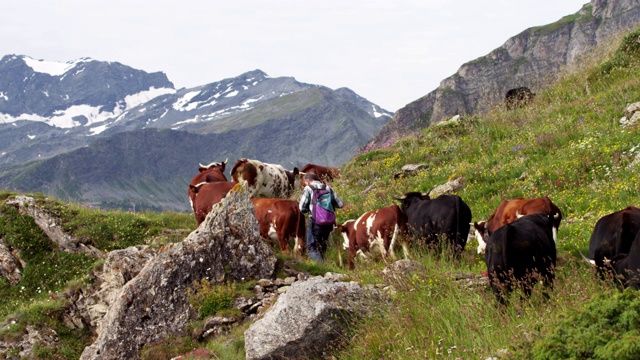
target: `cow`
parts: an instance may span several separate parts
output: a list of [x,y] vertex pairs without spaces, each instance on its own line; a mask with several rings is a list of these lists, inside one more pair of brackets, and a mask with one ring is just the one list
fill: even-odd
[[195,208],[193,204],[197,190],[201,186],[208,182],[225,181],[226,183],[227,179],[224,173],[226,164],[228,160],[227,158],[224,162],[213,162],[208,165],[199,164],[199,173],[195,176],[194,176],[189,185],[188,191],[188,195],[189,199],[192,209]]
[[221,181],[211,182],[203,184],[195,189],[193,207],[195,217],[199,226],[203,222],[208,214],[212,210],[213,205],[221,201],[226,195],[236,184],[235,182]]
[[408,223],[408,228],[414,236],[422,237],[429,244],[438,242],[443,235],[453,244],[455,249],[460,252],[464,250],[469,232],[472,215],[470,208],[458,195],[441,195],[434,199],[429,198],[429,193],[410,192],[400,197],[394,197],[402,202],[401,209],[407,215]]
[[508,293],[517,287],[521,288],[526,296],[530,296],[533,285],[541,279],[547,288],[552,288],[555,277],[556,248],[552,235],[552,230],[554,219],[552,215],[542,214],[533,214],[524,216],[499,228],[488,239],[485,255],[485,259],[489,280],[496,298],[500,303],[505,303],[504,295]]
[[366,258],[365,252],[377,253],[381,256],[383,260],[389,255],[395,260],[394,249],[398,241],[402,247],[406,259],[409,255],[408,246],[404,236],[406,232],[407,218],[403,211],[396,205],[391,206],[371,211],[365,213],[355,220],[349,220],[337,227],[344,239],[343,248],[348,251],[348,267],[353,270],[354,266],[353,260],[357,254]]
[[519,87],[512,89],[508,90],[505,95],[505,105],[508,111],[509,110],[520,107],[525,106],[531,102],[535,98],[536,94],[531,91],[528,87]]
[[300,171],[302,173],[306,173],[311,172],[316,174],[321,180],[330,182],[339,177],[340,175],[340,169],[335,167],[327,167],[310,163],[301,168]]
[[622,278],[623,281],[622,286],[627,288],[629,286],[636,290],[640,290],[640,232],[638,232],[635,237],[627,254],[619,254],[613,257],[610,261],[610,265],[618,276]]
[[600,270],[604,269],[607,262],[620,254],[629,254],[634,240],[640,231],[640,209],[636,207],[630,206],[616,212],[601,217],[596,223],[590,238],[589,249],[589,262]]
[[517,198],[503,201],[489,218],[487,221],[475,222],[473,224],[475,232],[475,236],[478,242],[477,254],[484,253],[486,245],[486,238],[492,234],[499,228],[518,219],[523,216],[537,213],[541,213],[549,215],[553,215],[554,220],[553,229],[553,240],[557,244],[558,229],[562,218],[562,214],[559,208],[547,197],[529,199],[523,198]]
[[306,228],[304,215],[300,212],[297,201],[273,198],[252,198],[256,218],[259,224],[261,236],[266,239],[277,240],[280,247],[283,252],[289,252],[289,239],[294,238],[294,253],[301,255],[305,244],[305,234]]
[[292,171],[285,170],[281,165],[263,163],[257,160],[241,158],[234,165],[231,171],[232,180],[238,183],[247,182],[250,193],[252,197],[283,198],[289,197],[294,188],[299,188],[302,182],[299,176],[299,171],[297,167]]

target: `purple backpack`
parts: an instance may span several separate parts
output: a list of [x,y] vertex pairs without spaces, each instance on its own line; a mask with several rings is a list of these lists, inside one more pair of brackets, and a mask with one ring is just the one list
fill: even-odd
[[313,207],[312,216],[314,220],[317,225],[326,226],[335,224],[336,220],[335,214],[332,202],[332,197],[330,191],[326,189],[326,186],[324,186],[320,189],[313,188],[313,192],[312,201]]

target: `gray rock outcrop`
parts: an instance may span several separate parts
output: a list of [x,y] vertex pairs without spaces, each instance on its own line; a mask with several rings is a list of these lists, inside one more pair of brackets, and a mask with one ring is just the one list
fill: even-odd
[[70,295],[73,306],[68,309],[68,319],[67,323],[70,328],[81,327],[85,324],[97,329],[97,333],[101,332],[102,321],[110,306],[117,300],[117,296],[124,285],[136,276],[149,261],[153,259],[156,253],[154,249],[144,245],[140,245],[124,249],[111,251],[100,268],[94,271],[92,284],[85,289],[81,289]]
[[99,258],[104,257],[104,253],[91,245],[85,244],[79,239],[65,232],[59,224],[57,219],[50,212],[36,204],[34,198],[20,195],[6,201],[6,204],[17,208],[19,212],[32,217],[37,225],[43,230],[50,240],[57,244],[60,250],[71,253],[81,253]]
[[211,212],[203,223],[182,242],[168,246],[145,265],[139,273],[122,287],[105,316],[96,341],[84,350],[81,359],[137,359],[142,346],[147,343],[159,341],[184,330],[185,325],[196,317],[196,311],[190,307],[187,296],[187,288],[204,278],[214,282],[249,279],[269,278],[274,274],[276,259],[273,252],[260,238],[258,224],[253,214],[253,205],[246,190],[236,187]]
[[368,314],[371,305],[379,306],[383,295],[377,290],[365,288],[356,283],[337,282],[332,279],[318,276],[305,281],[295,282],[287,291],[280,295],[277,302],[265,312],[263,318],[253,323],[245,333],[245,346],[247,359],[294,359],[323,358],[328,350],[335,349],[336,342],[344,333],[345,327],[359,316]]
[[22,274],[21,270],[24,268],[25,264],[20,258],[16,250],[12,250],[4,244],[2,238],[0,238],[0,277],[6,277],[10,285],[16,285],[20,281]]
[[441,81],[437,89],[397,110],[393,118],[368,144],[373,147],[384,143],[390,139],[397,139],[456,115],[473,114],[481,113],[497,105],[502,105],[505,93],[510,89],[525,86],[536,92],[555,81],[560,76],[593,54],[596,48],[609,45],[621,34],[640,25],[640,0],[593,0],[576,13],[565,17],[554,23],[544,26],[530,28],[507,40],[504,44],[487,55],[462,65],[456,74]]

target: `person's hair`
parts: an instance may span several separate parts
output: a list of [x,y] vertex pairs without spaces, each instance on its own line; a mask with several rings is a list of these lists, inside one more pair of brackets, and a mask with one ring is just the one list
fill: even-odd
[[308,172],[309,173],[305,173],[304,178],[306,180],[310,180],[314,181],[315,180],[319,180],[318,176],[314,173]]

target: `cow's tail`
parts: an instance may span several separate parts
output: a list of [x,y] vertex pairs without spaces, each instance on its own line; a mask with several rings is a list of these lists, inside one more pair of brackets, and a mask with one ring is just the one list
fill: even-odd
[[[454,247],[458,248],[457,247],[459,243],[460,245],[460,249],[456,249],[454,250],[459,250],[461,253],[466,244],[460,244],[462,241],[462,237],[463,235],[461,230],[460,218],[461,204],[462,200],[459,196],[456,200],[456,238],[454,241]],[[465,241],[466,243],[466,239],[464,239]]]

